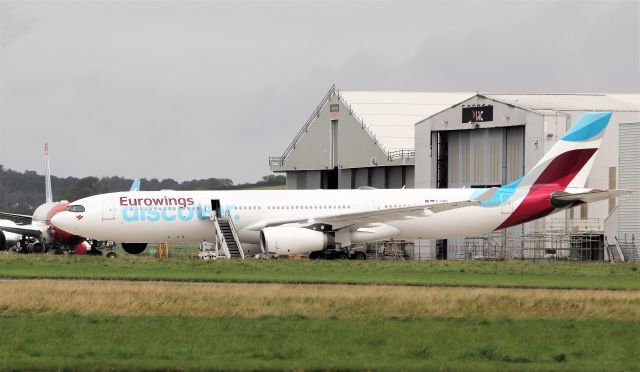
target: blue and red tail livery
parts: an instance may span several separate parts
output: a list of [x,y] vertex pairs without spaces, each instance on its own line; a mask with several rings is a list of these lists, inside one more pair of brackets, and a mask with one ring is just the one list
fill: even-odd
[[[505,228],[540,218],[556,211],[556,207],[552,203],[551,197],[554,193],[566,190],[571,184],[571,188],[584,187],[595,156],[599,148],[606,128],[611,118],[611,112],[590,112],[582,115],[576,122],[530,171],[519,184],[514,196],[520,200],[513,200],[517,205],[513,212],[497,229]],[[579,174],[584,175],[576,180]]]
[[603,133],[609,122],[612,115],[612,112],[590,112],[582,115],[579,119],[560,140],[573,142],[593,140]]

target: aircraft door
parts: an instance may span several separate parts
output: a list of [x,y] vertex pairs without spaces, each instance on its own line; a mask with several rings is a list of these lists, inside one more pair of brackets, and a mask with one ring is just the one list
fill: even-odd
[[211,215],[211,209],[212,205],[210,200],[201,200],[198,204],[198,215],[199,219],[210,219]]
[[220,200],[218,199],[213,199],[211,200],[212,214],[213,214],[218,218],[222,218],[222,214]]
[[104,199],[102,203],[102,219],[105,220],[111,220],[115,219],[114,210],[114,201],[111,199]]
[[376,199],[372,199],[369,204],[370,211],[371,210],[379,210],[380,208],[380,201]]

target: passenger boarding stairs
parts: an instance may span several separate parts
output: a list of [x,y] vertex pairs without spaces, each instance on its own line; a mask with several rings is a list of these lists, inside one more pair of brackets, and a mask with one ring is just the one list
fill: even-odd
[[635,244],[635,240],[632,236],[632,240],[628,240],[626,234],[623,241],[619,240],[617,236],[615,238],[616,244],[623,253],[625,261],[630,261],[634,262],[639,260],[638,250]]
[[605,237],[605,246],[608,252],[610,262],[624,262],[624,255],[618,244],[613,244],[609,243],[607,237]]
[[615,262],[623,262],[630,261],[632,262],[640,260],[637,247],[635,245],[635,239],[628,241],[625,236],[624,241],[620,241],[617,236],[613,238],[616,240],[613,244],[609,243],[605,236],[605,244],[609,252],[610,256],[610,261]]
[[214,223],[216,234],[216,236],[219,252],[228,259],[244,259],[245,256],[243,248],[236,231],[229,211],[226,212],[224,217],[219,217],[216,212],[211,214],[211,219]]

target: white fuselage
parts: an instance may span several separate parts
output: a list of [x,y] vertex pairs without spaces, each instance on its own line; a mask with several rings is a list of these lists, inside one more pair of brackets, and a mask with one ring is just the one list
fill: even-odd
[[[55,216],[54,225],[70,233],[94,239],[136,243],[152,243],[164,241],[211,241],[215,239],[214,227],[210,219],[212,200],[219,200],[222,216],[228,211],[233,219],[235,228],[242,243],[255,244],[259,242],[260,227],[273,221],[301,218],[313,219],[318,217],[393,208],[469,200],[487,189],[426,189],[372,190],[315,190],[235,191],[169,191],[125,192],[105,194],[79,200],[71,204],[84,206],[84,213],[62,212]],[[493,231],[508,217],[514,203],[506,203],[501,205],[467,207],[428,215],[424,217],[412,217],[384,222],[386,236],[375,238],[429,239],[471,235]]]

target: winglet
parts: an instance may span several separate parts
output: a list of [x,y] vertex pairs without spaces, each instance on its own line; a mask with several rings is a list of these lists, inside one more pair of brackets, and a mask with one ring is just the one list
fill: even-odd
[[497,187],[494,187],[490,188],[486,191],[478,196],[472,199],[472,200],[482,202],[488,200],[489,200],[495,195],[499,188]]
[[140,191],[140,179],[134,179],[134,180],[130,189],[130,192],[133,192]]

